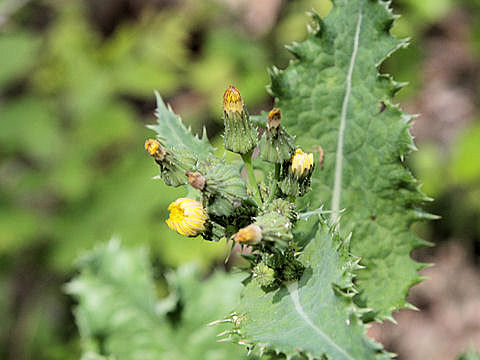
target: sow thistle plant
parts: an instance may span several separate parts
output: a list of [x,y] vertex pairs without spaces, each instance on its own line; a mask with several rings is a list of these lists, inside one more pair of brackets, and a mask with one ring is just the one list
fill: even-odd
[[[241,156],[238,162],[227,163],[226,158],[216,156],[204,129],[202,137],[192,135],[157,92],[157,124],[149,126],[158,134],[145,142],[145,149],[159,167],[158,177],[171,187],[187,187],[187,194],[169,205],[168,227],[184,236],[197,236],[209,241],[225,240],[249,249],[241,254],[247,261],[247,275],[240,293],[240,281],[235,274],[221,274],[220,278],[201,282],[179,278],[168,282],[176,289],[177,303],[168,299],[155,303],[154,284],[148,265],[114,246],[95,252],[86,261],[81,275],[68,288],[81,301],[76,314],[88,344],[104,341],[99,348],[120,359],[205,358],[205,348],[195,344],[199,336],[213,330],[202,322],[193,330],[187,316],[224,301],[230,293],[240,294],[237,302],[226,305],[213,323],[223,327],[218,340],[242,344],[256,355],[266,354],[273,359],[385,360],[392,356],[366,336],[366,322],[392,320],[393,312],[411,305],[405,300],[410,287],[422,280],[417,271],[425,266],[410,259],[411,250],[429,244],[409,231],[413,222],[434,218],[420,209],[421,204],[429,200],[419,189],[419,185],[404,163],[405,156],[415,148],[409,129],[412,118],[391,101],[403,84],[378,71],[378,66],[389,56],[407,43],[391,36],[389,32],[395,18],[386,0],[334,0],[332,9],[325,20],[313,12],[307,39],[287,47],[295,58],[284,71],[272,67],[268,90],[275,99],[275,108],[263,116],[250,116],[240,93],[233,85],[226,90],[223,98],[224,148]],[[186,309],[181,322],[171,328],[168,317],[182,308]],[[195,340],[184,346],[187,327]],[[136,283],[144,284],[140,289],[131,286]],[[123,339],[133,339],[127,347]],[[221,297],[217,292],[229,288]],[[126,273],[116,278],[119,269]],[[96,283],[95,291],[87,290]]]
[[[186,184],[199,192],[197,198],[180,198],[170,204],[168,208],[170,215],[166,222],[169,228],[184,236],[194,237],[200,236],[209,241],[230,240],[244,247],[251,247],[251,252],[247,255],[242,255],[251,263],[251,274],[254,281],[258,281],[265,288],[280,285],[282,281],[297,280],[303,275],[304,266],[296,259],[302,248],[294,242],[293,232],[300,216],[295,205],[296,198],[302,196],[310,190],[310,181],[315,165],[312,153],[307,153],[295,146],[294,138],[281,126],[281,109],[272,109],[265,118],[265,130],[262,135],[251,121],[240,92],[233,85],[225,91],[223,98],[224,142],[225,149],[240,155],[244,164],[227,164],[225,160],[210,154],[203,159],[198,157],[192,149],[188,149],[188,143],[182,152],[169,145],[168,134],[145,141],[145,149],[158,165],[160,171],[159,176],[167,185],[177,186]],[[258,183],[252,164],[252,154],[259,143],[259,158],[274,165],[274,169],[262,177],[269,180],[265,183]],[[248,180],[243,178],[241,171],[244,166]],[[158,123],[168,121],[159,116]]]

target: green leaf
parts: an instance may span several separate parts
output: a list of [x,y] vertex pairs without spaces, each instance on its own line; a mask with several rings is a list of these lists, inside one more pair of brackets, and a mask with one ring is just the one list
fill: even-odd
[[348,241],[341,241],[338,234],[323,221],[313,239],[306,247],[300,259],[306,268],[300,281],[287,284],[276,290],[265,293],[254,281],[249,282],[242,295],[241,304],[236,311],[233,334],[237,333],[240,338],[239,342],[249,345],[255,344],[261,351],[267,350],[284,353],[288,359],[300,353],[310,358],[323,358],[322,356],[337,360],[390,359],[389,354],[383,351],[380,346],[365,336],[365,327],[359,318],[359,311],[351,299],[355,292],[352,282],[352,270],[357,267],[357,259],[348,254]]
[[389,76],[378,73],[378,66],[396,50],[407,45],[407,41],[395,39],[388,33],[395,18],[384,1],[360,0],[335,0],[333,9],[324,21],[313,13],[314,26],[309,28],[308,38],[303,42],[294,44],[288,48],[298,58],[283,71],[274,68],[271,74],[271,91],[276,97],[276,106],[282,109],[282,121],[289,132],[297,136],[297,143],[307,151],[315,151],[320,145],[325,152],[323,168],[318,165],[313,176],[312,190],[305,200],[317,208],[322,203],[333,212],[331,219],[335,223],[342,209],[340,230],[343,236],[352,232],[352,253],[361,257],[361,264],[367,268],[359,271],[357,282],[360,293],[359,303],[373,309],[372,315],[379,320],[389,317],[392,312],[408,305],[405,299],[410,287],[421,280],[416,272],[423,266],[410,259],[412,249],[427,244],[408,230],[414,221],[430,217],[416,208],[418,204],[428,199],[418,189],[418,184],[404,164],[404,156],[415,148],[409,130],[411,117],[391,103],[394,93],[402,87]]
[[0,87],[6,85],[18,77],[23,75],[32,67],[35,62],[40,43],[38,39],[30,34],[25,32],[7,33],[2,32],[0,35],[0,54],[9,54],[0,57]]
[[[146,250],[142,249],[130,249],[122,248],[118,240],[112,240],[107,244],[96,248],[81,260],[81,273],[67,285],[67,292],[75,297],[78,303],[74,311],[82,340],[84,359],[116,359],[120,360],[153,359],[240,359],[245,352],[242,348],[231,344],[220,344],[216,342],[216,328],[206,326],[212,320],[230,310],[238,297],[241,287],[238,275],[234,276],[223,273],[216,273],[203,283],[199,280],[195,266],[184,266],[167,277],[171,290],[169,296],[158,301]],[[217,296],[220,288],[223,296]]]
[[208,140],[205,127],[201,139],[191,133],[190,129],[187,129],[182,122],[180,117],[173,112],[170,106],[165,104],[158,92],[155,92],[157,103],[156,115],[158,120],[157,124],[147,126],[151,129],[157,132],[159,138],[164,145],[170,148],[184,148],[189,150],[199,160],[206,160],[208,156],[212,155],[214,150]]

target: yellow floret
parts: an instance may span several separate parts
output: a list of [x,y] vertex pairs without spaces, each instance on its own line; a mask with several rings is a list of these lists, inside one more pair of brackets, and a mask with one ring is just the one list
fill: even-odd
[[168,208],[170,215],[166,222],[169,228],[184,236],[196,236],[201,232],[205,230],[205,223],[208,217],[205,210],[200,202],[192,199],[184,198],[180,198],[171,203]]
[[165,151],[157,140],[151,139],[147,139],[145,142],[145,149],[149,154],[150,155],[156,159],[156,160],[163,161],[165,156]]
[[160,146],[160,145],[158,142],[158,141],[151,139],[147,139],[145,142],[145,150],[152,156],[159,150]]
[[223,98],[223,108],[225,112],[230,113],[234,112],[239,113],[243,112],[244,103],[240,93],[237,88],[233,87],[235,86],[230,86],[225,92]]
[[304,153],[301,149],[297,149],[292,156],[291,161],[291,170],[293,174],[299,177],[303,176],[305,174],[313,168],[314,162],[313,158],[313,154]]

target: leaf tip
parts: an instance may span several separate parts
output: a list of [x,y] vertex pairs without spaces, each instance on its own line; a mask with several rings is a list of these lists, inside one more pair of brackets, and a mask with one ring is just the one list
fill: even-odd
[[302,58],[302,55],[301,48],[298,42],[291,42],[293,43],[289,45],[285,45],[285,47],[293,56],[299,60],[303,59]]
[[[323,20],[317,12],[312,8],[311,10],[307,12],[307,15],[311,17],[313,21],[313,26],[310,26],[311,30],[311,33],[309,29],[309,33],[316,36],[317,37],[321,37],[323,34],[326,27],[326,26]],[[308,29],[308,24],[307,27]]]

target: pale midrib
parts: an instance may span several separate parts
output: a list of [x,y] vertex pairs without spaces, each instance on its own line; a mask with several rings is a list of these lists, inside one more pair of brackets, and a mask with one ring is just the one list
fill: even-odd
[[338,345],[326,334],[316,325],[313,322],[305,312],[300,302],[298,294],[298,282],[291,283],[287,287],[289,292],[296,311],[307,324],[319,335],[325,340],[340,353],[346,357],[344,358],[351,360],[356,360],[346,352]]
[[355,33],[352,53],[346,79],[346,90],[342,105],[340,125],[338,137],[335,166],[335,172],[334,183],[331,206],[332,206],[332,210],[331,223],[335,223],[338,221],[340,210],[340,203],[342,184],[343,153],[344,141],[344,137],[349,100],[351,92],[353,71],[357,54],[361,27],[363,15],[361,8],[359,11]]

